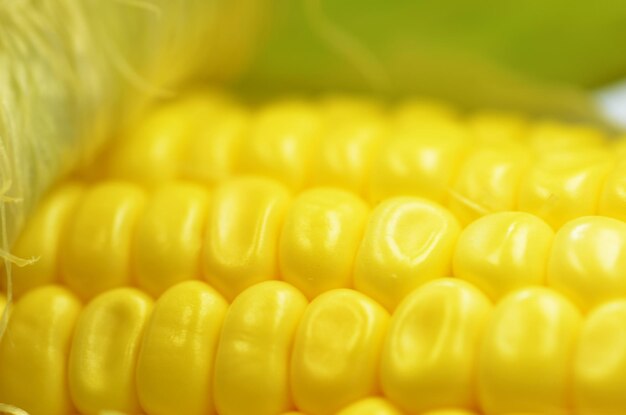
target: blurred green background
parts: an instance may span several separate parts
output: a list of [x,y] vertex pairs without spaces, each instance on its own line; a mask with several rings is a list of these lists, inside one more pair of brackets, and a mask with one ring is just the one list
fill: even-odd
[[625,77],[626,71],[626,1],[534,0],[515,1],[509,0],[464,1],[460,0],[295,0],[277,0],[263,41],[252,63],[239,83],[240,89],[260,91],[309,91],[340,90],[373,92],[393,97],[418,94],[432,95],[470,106],[483,105],[512,107],[539,112],[582,114],[589,110],[585,92]]

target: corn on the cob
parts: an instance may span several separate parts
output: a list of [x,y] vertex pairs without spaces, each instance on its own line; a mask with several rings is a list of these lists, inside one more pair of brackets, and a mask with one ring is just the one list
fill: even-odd
[[348,100],[334,100],[311,103],[295,101],[277,102],[252,111],[224,98],[211,97],[171,104],[156,111],[147,124],[129,137],[108,159],[109,177],[136,181],[150,185],[165,180],[183,178],[213,185],[229,176],[243,174],[264,175],[282,182],[293,190],[317,186],[341,187],[359,194],[373,204],[392,196],[410,195],[428,198],[445,205],[465,224],[486,213],[507,210],[521,210],[536,214],[556,228],[570,220],[583,215],[600,214],[621,218],[626,199],[620,189],[620,164],[611,152],[612,143],[597,131],[584,127],[547,122],[528,124],[518,118],[490,114],[462,117],[448,109],[426,104],[407,103],[390,113]]
[[[75,408],[85,415],[111,410],[129,414],[280,414],[296,408],[304,414],[471,414],[473,409],[485,414],[618,414],[624,406],[622,386],[626,380],[623,323],[626,307],[624,301],[608,302],[584,317],[570,301],[555,291],[540,287],[517,289],[495,304],[471,284],[457,279],[439,279],[413,290],[390,318],[386,309],[365,295],[349,289],[330,290],[309,304],[302,293],[283,281],[265,281],[249,287],[229,305],[217,292],[201,281],[181,282],[167,291],[154,303],[139,291],[123,287],[97,296],[82,309],[77,299],[64,288],[46,286],[31,291],[19,300],[0,348],[0,399],[36,414],[68,414]],[[389,402],[374,397],[382,393]]]
[[[310,189],[292,199],[285,187],[268,179],[243,177],[226,181],[209,193],[195,185],[179,182],[166,184],[148,194],[141,188],[119,182],[106,182],[82,191],[74,184],[63,187],[45,204],[16,246],[16,252],[26,256],[42,256],[42,265],[15,270],[15,292],[19,295],[38,285],[62,281],[82,299],[88,299],[112,287],[135,285],[156,297],[175,283],[186,280],[204,278],[230,301],[247,287],[264,280],[282,279],[297,287],[309,300],[332,288],[356,288],[392,311],[411,290],[429,280],[447,276],[458,277],[474,284],[495,301],[512,290],[533,285],[545,285],[565,294],[584,310],[626,294],[626,279],[622,273],[626,240],[626,226],[618,220],[600,217],[586,217],[569,222],[555,232],[540,218],[524,212],[505,212],[488,214],[463,229],[449,211],[433,202],[413,197],[390,198],[370,211],[363,201],[347,192],[329,188]],[[36,232],[41,225],[48,233]]]
[[[624,315],[626,224],[607,217],[582,216],[596,212],[622,218],[622,166],[609,151],[611,145],[595,132],[548,124],[530,127],[517,118],[478,116],[464,120],[446,108],[410,102],[389,117],[378,107],[358,102],[330,101],[317,106],[296,102],[275,104],[254,113],[222,98],[187,102],[160,110],[109,158],[109,174],[90,173],[86,179],[100,181],[94,184],[74,182],[60,188],[45,202],[14,247],[19,256],[42,256],[39,264],[16,271],[15,292],[20,298],[0,347],[0,401],[24,407],[36,414],[96,414],[110,410],[131,414],[287,414],[378,414],[552,414],[615,415],[625,405],[619,385],[626,382],[626,357],[621,319]],[[56,286],[35,287],[62,281],[74,294]],[[89,301],[81,313],[78,299]],[[40,382],[28,381],[35,372]]]

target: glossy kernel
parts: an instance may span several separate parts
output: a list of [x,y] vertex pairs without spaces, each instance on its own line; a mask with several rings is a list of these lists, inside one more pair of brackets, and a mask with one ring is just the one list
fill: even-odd
[[327,121],[328,125],[319,139],[319,145],[315,154],[313,164],[313,181],[316,185],[337,187],[353,191],[360,195],[365,195],[368,182],[371,176],[372,162],[376,152],[382,142],[383,128],[383,121],[378,117],[367,115],[361,115],[339,120],[332,119]]
[[355,257],[363,232],[369,209],[364,202],[350,193],[335,189],[319,188],[305,192],[295,199],[286,217],[280,238],[279,253],[279,262],[281,275],[284,280],[299,289],[310,299],[330,289],[352,286],[351,279]]
[[99,415],[104,411],[115,411],[131,414],[135,414],[140,412],[135,382],[135,369],[139,351],[140,342],[144,327],[152,308],[152,300],[145,294],[132,288],[121,288],[104,293],[93,299],[84,309],[77,322],[70,353],[68,383],[73,402],[82,415]]
[[581,316],[576,308],[563,297],[554,291],[541,287],[524,289],[513,293],[503,299],[496,308],[493,317],[487,326],[478,363],[478,390],[481,408],[488,415],[515,413],[526,413],[551,415],[566,413],[572,399],[570,387],[571,374],[576,340],[580,325]]
[[214,290],[201,281],[187,281],[170,288],[157,301],[144,333],[137,365],[137,391],[141,405],[145,412],[151,415],[199,415],[215,413],[212,387],[214,360],[221,327],[228,305],[224,299]]
[[118,182],[106,182],[97,185],[85,193],[77,208],[75,215],[68,228],[64,240],[61,261],[61,273],[62,281],[83,299],[88,299],[106,290],[129,284],[131,277],[131,247],[137,222],[145,204],[145,193],[139,188],[130,184]]
[[518,209],[539,216],[556,230],[568,221],[582,216],[595,214],[598,208],[601,192],[611,164],[608,154],[601,150],[592,148],[563,153],[556,152],[544,155],[533,163],[533,166],[523,178],[520,187],[518,199]]
[[364,293],[380,303],[388,309],[392,311],[402,299],[415,288],[429,280],[450,275],[453,251],[460,229],[458,222],[447,210],[432,202],[422,199],[405,197],[391,199],[382,203],[372,213],[356,258],[354,281],[356,289]]
[[[626,221],[626,158],[622,157],[622,161],[618,162],[610,171],[606,179],[600,198],[598,213],[603,216],[613,217],[622,221]],[[620,139],[626,142],[626,137]]]
[[474,395],[476,362],[481,337],[492,307],[486,296],[466,282],[452,279],[442,279],[428,283],[412,292],[400,305],[392,317],[382,356],[381,369],[381,381],[385,395],[410,414],[418,414],[425,410],[447,407],[472,408],[476,404]]
[[557,232],[548,267],[547,283],[550,287],[562,292],[582,308],[586,310],[594,306],[610,300],[626,296],[626,223],[610,218],[598,217],[585,217],[569,222]]
[[450,194],[449,208],[463,224],[467,224],[486,214],[503,211],[513,210],[516,204],[519,184],[523,173],[527,167],[529,157],[521,148],[515,147],[510,149],[503,149],[485,148],[479,149],[469,155],[462,165]]
[[199,120],[193,131],[190,132],[183,154],[184,161],[180,167],[180,173],[183,178],[199,182],[205,185],[214,186],[232,176],[235,172],[238,160],[238,156],[247,131],[250,115],[241,108],[234,105],[224,105],[219,109],[205,115]]
[[278,278],[277,250],[280,230],[291,198],[286,189],[276,182],[260,178],[245,178],[230,180],[215,190],[209,210],[203,249],[203,271],[208,282],[225,296],[227,300],[231,300],[244,289],[258,282]]
[[217,351],[213,389],[217,411],[221,415],[272,415],[293,409],[289,384],[289,372],[291,348],[298,322],[307,304],[306,298],[297,290],[288,284],[280,281],[266,281],[253,286],[241,293],[230,306],[225,318]]
[[312,108],[305,104],[297,102],[281,102],[263,108],[252,120],[249,135],[241,149],[239,161],[239,171],[246,174],[256,174],[266,176],[282,182],[292,189],[301,189],[310,179],[309,175],[310,159],[315,137],[320,123],[319,116]]
[[305,311],[296,334],[291,364],[291,376],[293,396],[297,407],[312,415],[334,414],[341,408],[349,403],[376,393],[378,389],[378,369],[379,357],[389,318],[388,312],[378,304],[362,294],[352,290],[340,289],[328,292],[315,299]]
[[122,180],[128,180],[150,186],[156,185],[165,181],[176,179],[179,175],[181,160],[185,150],[186,143],[190,136],[197,134],[198,127],[202,125],[202,121],[214,111],[218,103],[223,105],[223,99],[216,95],[211,97],[192,96],[185,99],[162,105],[152,110],[138,125],[134,126],[115,148],[108,160],[109,177]]
[[162,186],[156,190],[147,204],[146,210],[139,220],[134,243],[134,272],[137,284],[148,293],[156,297],[168,288],[179,282],[200,277],[200,258],[204,227],[207,214],[208,196],[204,188],[187,183],[177,183]]
[[535,216],[521,212],[504,212],[485,216],[466,227],[461,233],[457,242],[454,257],[454,275],[477,286],[493,300],[497,300],[513,290],[531,285],[545,285],[546,269],[554,238],[554,232],[550,226]]
[[573,395],[577,414],[586,415],[616,415],[621,413],[626,406],[626,395],[623,388],[626,383],[626,301],[622,300],[605,304],[591,312],[586,318],[582,326],[574,365],[573,382]]
[[382,398],[376,397],[369,397],[356,402],[339,411],[336,415],[403,415],[402,412],[388,401]]
[[[83,190],[81,185],[74,183],[69,183],[56,190],[44,200],[28,221],[13,248],[12,253],[18,257],[27,259],[35,258],[36,262],[24,267],[13,267],[13,294],[17,297],[38,286],[57,282],[59,278],[59,263],[58,256],[62,249],[63,237]],[[6,278],[0,278],[0,285],[6,291]]]
[[73,407],[67,388],[67,356],[75,323],[81,307],[79,301],[67,290],[54,286],[44,286],[31,291],[22,297],[13,310],[9,324],[0,344],[0,402],[13,405],[24,410],[33,415],[66,415],[73,412]]
[[423,197],[444,204],[448,197],[448,190],[452,185],[462,160],[469,148],[470,143],[465,130],[454,120],[424,120],[419,117],[407,125],[401,122],[389,132],[389,137],[380,148],[373,163],[370,185],[369,198],[374,204],[389,197],[407,195]]

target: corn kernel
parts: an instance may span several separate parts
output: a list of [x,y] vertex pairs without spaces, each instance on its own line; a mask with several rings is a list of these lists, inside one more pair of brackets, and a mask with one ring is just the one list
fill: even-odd
[[[613,167],[605,180],[599,203],[598,212],[600,215],[612,217],[626,222],[626,159],[622,157],[622,159]],[[623,141],[626,142],[626,137]]]
[[[421,415],[477,415],[476,412],[464,410],[454,409],[443,409],[441,410],[435,410],[426,412]],[[513,415],[511,414],[506,414],[509,415]]]
[[522,175],[528,164],[528,155],[519,149],[491,149],[485,148],[473,152],[462,165],[455,183],[451,191],[449,202],[449,207],[462,224],[467,224],[488,213],[511,210],[515,208],[519,185]]
[[97,185],[85,193],[77,208],[75,216],[70,223],[64,243],[61,261],[61,273],[62,281],[84,300],[108,289],[130,284],[130,252],[136,224],[145,204],[145,194],[137,187],[129,184],[114,182],[109,182]]
[[336,415],[402,415],[402,412],[399,410],[389,402],[382,398],[376,397],[369,397],[352,404],[338,412]]
[[295,402],[299,408],[312,415],[334,414],[345,405],[356,400],[376,393],[378,389],[378,361],[389,317],[386,310],[363,294],[347,289],[329,291],[315,299],[305,311],[296,334],[292,356],[291,369],[292,390]]
[[527,412],[550,415],[567,413],[571,398],[569,386],[574,348],[581,318],[577,309],[557,292],[541,287],[525,289],[515,292],[504,298],[495,309],[494,316],[487,327],[478,364],[478,389],[481,408],[488,415],[494,414]]
[[523,177],[520,187],[518,198],[518,205],[519,209],[539,216],[556,230],[568,221],[582,216],[595,214],[597,210],[603,185],[611,166],[611,160],[606,152],[584,149],[578,152],[562,153],[555,152],[542,157],[534,163],[528,174]]
[[147,204],[147,208],[138,223],[134,242],[133,271],[138,286],[153,296],[157,296],[177,282],[200,278],[200,258],[204,227],[207,214],[208,197],[204,188],[190,184],[177,183],[162,186],[156,190]]
[[400,305],[393,315],[382,355],[381,380],[385,395],[402,408],[412,414],[431,409],[446,407],[472,408],[475,404],[474,392],[475,364],[482,332],[491,310],[491,303],[481,292],[469,284],[459,280],[442,279],[428,283],[412,292]]
[[531,285],[544,285],[546,281],[546,269],[554,237],[554,231],[544,222],[535,216],[521,212],[503,212],[486,216],[471,224],[462,231],[457,242],[454,257],[454,275],[473,284],[495,301],[515,289]]
[[583,323],[575,361],[573,377],[573,394],[575,403],[576,413],[583,415],[616,415],[622,412],[626,405],[626,396],[623,390],[626,380],[626,301],[622,300],[605,304],[591,312]]
[[350,193],[334,189],[319,188],[304,192],[296,199],[286,217],[280,238],[279,253],[279,264],[282,278],[299,289],[310,299],[324,292],[334,288],[348,287],[352,285],[351,277],[356,254],[365,225],[369,208],[365,203]]
[[547,271],[547,281],[548,285],[569,297],[578,305],[585,310],[610,300],[626,296],[626,241],[626,224],[612,218],[596,217],[586,217],[569,222],[557,232]]
[[241,178],[229,181],[217,188],[212,199],[204,242],[203,264],[205,276],[208,282],[225,296],[227,300],[231,300],[244,289],[258,282],[277,278],[278,273],[277,258],[277,249],[280,229],[290,200],[287,190],[276,182],[258,178]]
[[379,117],[364,116],[358,118],[354,117],[338,122],[329,123],[328,127],[320,137],[318,146],[313,158],[313,173],[312,182],[317,185],[339,187],[362,195],[366,194],[367,184],[370,178],[373,159],[382,141],[381,137],[384,133],[384,123]]
[[192,415],[215,414],[212,387],[213,365],[222,322],[228,306],[225,300],[215,291],[207,285],[198,281],[188,281],[170,288],[157,301],[143,336],[137,367],[137,390],[142,409],[150,415]]
[[590,149],[599,149],[607,147],[607,142],[605,138],[598,129],[592,128],[584,125],[564,124],[551,121],[545,121],[535,124],[528,132],[528,142],[531,149],[538,154],[556,154],[562,152],[581,151],[586,151]]
[[239,162],[239,171],[245,174],[256,174],[266,176],[282,182],[292,189],[300,189],[309,182],[310,155],[312,151],[315,135],[319,127],[319,115],[311,108],[305,104],[294,102],[284,102],[268,106],[262,109],[253,120],[250,129],[250,135],[242,147]]
[[69,359],[68,382],[72,400],[82,415],[98,415],[105,411],[115,411],[131,414],[139,413],[140,409],[135,386],[135,368],[138,356],[141,336],[152,307],[152,300],[145,294],[132,288],[119,288],[105,293],[95,298],[85,307],[78,320],[73,338]]
[[209,98],[194,97],[164,105],[155,109],[133,130],[116,146],[108,161],[109,178],[129,180],[151,186],[167,180],[175,179],[180,173],[180,165],[187,141],[190,135],[196,132],[199,124],[219,106],[223,105],[223,99],[217,96]]
[[[38,286],[57,282],[59,277],[58,272],[59,263],[58,259],[64,232],[75,209],[76,205],[83,190],[81,186],[75,183],[69,183],[58,189],[45,199],[36,212],[32,215],[13,248],[13,254],[22,258],[37,258],[37,262],[25,267],[17,267],[13,269],[13,294],[18,297],[28,291]],[[0,278],[0,285],[6,291],[6,283],[4,278]]]
[[281,281],[266,281],[253,286],[241,293],[230,306],[225,318],[217,351],[213,389],[217,411],[222,415],[271,415],[292,409],[289,382],[289,362],[292,342],[298,322],[307,304],[305,297],[293,287]]
[[448,192],[457,174],[462,160],[469,148],[469,139],[464,129],[452,121],[438,122],[428,121],[422,122],[416,121],[408,126],[399,126],[389,132],[390,136],[379,150],[373,163],[369,194],[369,198],[373,203],[377,203],[389,197],[409,195],[422,197],[444,204],[448,197]]
[[478,146],[493,147],[499,148],[516,147],[523,143],[526,136],[528,126],[524,118],[518,115],[510,113],[502,113],[484,111],[469,115],[467,121],[468,127],[475,138]]
[[237,165],[241,144],[247,131],[249,120],[249,116],[245,110],[233,105],[228,105],[202,118],[198,123],[195,129],[191,132],[186,144],[182,158],[184,162],[180,167],[180,174],[182,178],[200,182],[208,186],[215,186],[233,175]]
[[453,249],[459,233],[459,226],[457,221],[448,211],[436,204],[422,199],[405,197],[391,199],[381,204],[373,211],[356,259],[354,281],[356,289],[364,293],[380,303],[388,309],[393,310],[402,299],[415,288],[429,280],[450,275]]
[[74,411],[67,388],[67,355],[75,323],[81,307],[79,301],[65,289],[53,286],[45,286],[29,292],[16,304],[0,347],[0,402],[13,405],[23,409],[34,415],[66,415]]

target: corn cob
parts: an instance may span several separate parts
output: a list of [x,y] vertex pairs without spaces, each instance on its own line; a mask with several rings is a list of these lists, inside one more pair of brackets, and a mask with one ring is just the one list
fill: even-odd
[[280,101],[266,105],[259,109],[247,108],[224,97],[195,98],[158,109],[107,157],[108,172],[105,177],[134,181],[149,185],[165,180],[182,179],[198,181],[211,186],[232,175],[249,174],[266,176],[282,182],[295,192],[309,187],[328,186],[344,188],[375,204],[389,197],[408,195],[427,198],[449,207],[464,225],[486,213],[509,210],[522,210],[539,216],[555,228],[579,216],[598,214],[624,219],[624,201],[620,183],[622,165],[611,151],[615,145],[598,131],[585,127],[546,121],[530,124],[516,117],[488,113],[462,116],[446,107],[417,102],[408,102],[391,111],[354,100],[334,98],[318,102]]
[[495,304],[476,287],[459,279],[438,279],[413,290],[392,315],[368,296],[350,289],[333,289],[310,302],[294,287],[282,281],[265,281],[249,287],[230,304],[216,291],[200,281],[181,282],[168,290],[155,302],[135,288],[119,288],[100,295],[84,306],[66,289],[50,285],[33,290],[18,301],[0,350],[0,399],[36,414],[97,414],[109,409],[129,414],[280,414],[296,409],[305,414],[471,414],[476,410],[486,414],[618,414],[625,403],[621,385],[626,381],[623,323],[626,307],[623,300],[608,302],[584,316],[570,301],[555,291],[540,287],[517,289]]
[[[609,151],[611,145],[594,131],[544,124],[530,133],[520,119],[477,115],[463,121],[446,108],[410,102],[390,117],[369,103],[332,100],[317,107],[301,103],[275,104],[254,114],[222,98],[187,102],[160,111],[108,158],[110,173],[91,172],[57,190],[44,203],[14,247],[18,256],[42,256],[37,264],[15,272],[15,292],[21,297],[0,350],[0,399],[38,413],[97,413],[110,409],[130,414],[283,413],[296,407],[305,414],[455,414],[570,413],[613,415],[623,404],[618,384],[623,381],[619,328],[626,283],[621,272],[626,238],[626,225],[609,217],[576,217],[596,212],[621,217],[621,165]],[[34,404],[24,373],[40,372],[42,401]],[[319,136],[325,122],[338,128]],[[73,294],[56,286],[35,287],[62,282]],[[78,317],[79,299],[89,302]],[[541,383],[535,380],[537,369],[546,374]],[[581,199],[588,204],[573,207],[572,201]],[[527,212],[498,212],[516,208]],[[505,349],[501,339],[512,339]]]
[[583,310],[626,295],[626,280],[622,274],[626,245],[626,225],[616,219],[590,216],[571,221],[555,231],[538,217],[525,212],[504,212],[488,214],[462,229],[453,215],[440,205],[421,198],[407,197],[390,198],[372,209],[363,201],[347,191],[329,188],[310,189],[293,198],[279,182],[256,177],[227,179],[210,193],[200,186],[181,182],[170,182],[149,193],[134,185],[120,182],[106,182],[84,189],[74,183],[60,188],[42,207],[15,247],[16,254],[26,257],[41,255],[43,259],[35,266],[15,269],[15,292],[18,296],[38,285],[62,282],[84,300],[114,287],[135,285],[155,298],[178,281],[203,278],[230,301],[247,287],[264,280],[283,279],[299,289],[309,300],[333,288],[356,288],[392,311],[411,290],[432,279],[453,276],[471,282],[495,301],[513,290],[534,285],[543,285],[563,293]]

